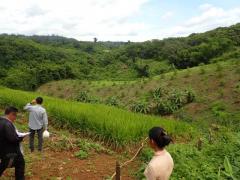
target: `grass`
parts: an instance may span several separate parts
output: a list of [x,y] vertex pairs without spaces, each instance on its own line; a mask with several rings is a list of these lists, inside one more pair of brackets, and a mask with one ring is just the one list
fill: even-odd
[[[178,70],[177,75],[178,76],[174,75],[174,72],[170,72],[149,78],[144,78],[144,83],[141,83],[141,80],[131,81],[93,81],[91,86],[86,83],[88,82],[82,82],[85,86],[78,84],[79,80],[68,80],[52,82],[42,86],[37,90],[49,96],[49,92],[54,92],[54,96],[60,97],[61,94],[64,94],[64,98],[74,100],[79,91],[84,91],[89,90],[90,95],[99,97],[103,99],[107,98],[109,96],[116,96],[120,97],[122,93],[129,95],[122,99],[123,105],[128,105],[130,100],[134,100],[145,93],[149,90],[155,89],[160,86],[168,86],[167,82],[170,83],[172,87],[176,86],[178,88],[184,85],[188,84],[193,86],[193,88],[199,89],[198,86],[200,82],[200,86],[203,87],[202,83],[207,82],[207,86],[211,81],[217,81],[221,79],[219,76],[220,75],[228,81],[238,81],[239,74],[235,71],[239,68],[237,64],[233,61],[229,61],[227,62],[220,62],[213,64],[205,65],[186,69],[182,70]],[[56,90],[59,86],[63,87],[61,91]],[[204,74],[200,73],[202,68],[204,70]],[[138,90],[139,94],[135,94],[136,90]],[[68,92],[67,89],[72,89]],[[113,83],[116,86],[112,86]],[[111,87],[111,90],[108,89]],[[105,84],[105,86],[102,85]]]
[[[178,121],[169,120],[152,116],[148,116],[140,114],[133,113],[120,109],[97,104],[87,104],[70,101],[44,96],[45,103],[44,104],[54,125],[62,126],[79,131],[95,137],[106,142],[109,142],[117,146],[123,146],[129,143],[137,142],[147,135],[149,129],[154,126],[162,126],[174,137],[192,138],[193,134],[196,130],[186,123]],[[8,89],[8,88],[0,87],[0,103],[2,106],[13,105],[21,109],[28,102],[40,94],[34,93]]]

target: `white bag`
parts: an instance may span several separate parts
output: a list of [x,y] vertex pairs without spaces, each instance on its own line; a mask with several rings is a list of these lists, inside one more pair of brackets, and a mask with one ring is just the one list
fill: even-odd
[[43,133],[43,138],[49,138],[50,134],[46,129]]

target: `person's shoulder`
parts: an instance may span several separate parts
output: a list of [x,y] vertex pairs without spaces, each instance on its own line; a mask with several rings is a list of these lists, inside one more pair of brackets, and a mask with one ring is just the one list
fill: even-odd
[[0,121],[3,125],[8,126],[12,126],[12,123],[10,121],[3,117],[0,117]]
[[159,160],[163,157],[159,156],[153,156],[148,165],[150,167],[156,167],[154,166],[159,165]]
[[9,121],[4,117],[0,117],[0,121],[8,123]]
[[153,173],[156,165],[153,159],[148,163],[148,165],[146,167],[146,171],[151,172]]
[[171,154],[167,151],[166,150],[166,155],[171,163],[174,164],[173,158],[172,158]]
[[46,109],[42,106],[40,106],[40,109],[44,112],[46,112]]
[[165,151],[166,155],[170,157],[171,157],[171,155],[166,149]]

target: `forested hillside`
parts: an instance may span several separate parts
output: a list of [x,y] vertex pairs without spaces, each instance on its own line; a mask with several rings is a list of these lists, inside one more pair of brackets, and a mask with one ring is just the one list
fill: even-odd
[[240,54],[239,48],[240,44],[240,24],[225,28],[219,28],[205,33],[197,34],[193,34],[185,38],[170,38],[162,40],[153,40],[139,43],[129,42],[97,42],[97,38],[92,42],[84,42],[58,36],[34,36],[12,35],[4,34],[0,35],[0,83],[12,88],[28,90],[34,90],[42,84],[53,80],[68,79],[85,79],[98,80],[103,79],[128,80],[156,75],[176,69],[191,67],[201,64],[206,64],[221,60],[239,58]]

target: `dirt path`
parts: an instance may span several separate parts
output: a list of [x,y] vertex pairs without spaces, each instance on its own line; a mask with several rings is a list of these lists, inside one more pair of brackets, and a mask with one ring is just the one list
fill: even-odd
[[[73,156],[73,152],[49,152],[44,154],[43,154],[41,159],[32,164],[31,171],[31,175],[28,179],[40,180],[45,179],[74,179],[78,180],[83,179],[81,180],[92,179],[105,179],[109,176],[114,172],[116,158],[112,156],[104,154],[96,154],[89,158],[85,160],[81,160]],[[123,179],[134,179],[124,172]]]
[[[52,136],[51,138],[45,141],[43,153],[36,152],[30,153],[28,149],[28,139],[25,139],[23,143],[25,153],[26,169],[26,180],[97,180],[108,179],[114,173],[115,169],[116,160],[124,161],[128,159],[127,158],[116,153],[117,152],[110,153],[91,151],[86,159],[81,159],[77,158],[74,154],[82,149],[78,147],[68,149],[70,144],[63,143],[61,138],[56,138],[56,136]],[[130,180],[134,179],[133,173],[135,168],[133,167],[136,165],[131,165],[124,169],[121,173],[123,180]],[[4,174],[0,179],[7,180],[14,179],[14,169],[7,169]],[[66,131],[61,131],[51,128],[53,133],[58,133],[59,137],[64,134],[64,137],[72,137],[79,139],[72,134]],[[25,127],[22,128],[20,123],[20,129],[25,129]],[[21,124],[25,124],[24,120]]]
[[[46,148],[43,153],[33,152],[35,153],[26,154],[30,152],[26,152],[25,158],[26,164],[26,179],[29,180],[74,180],[98,180],[107,179],[111,176],[115,169],[115,164],[117,159],[114,155],[110,155],[102,153],[101,154],[93,153],[89,158],[82,160],[79,159],[74,156],[74,151],[67,151],[55,152]],[[14,169],[9,169],[5,171],[3,179],[14,179]],[[122,179],[130,180],[134,178],[130,174],[132,170],[125,169],[122,173]]]

